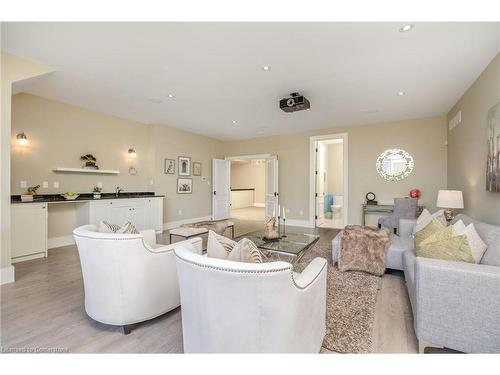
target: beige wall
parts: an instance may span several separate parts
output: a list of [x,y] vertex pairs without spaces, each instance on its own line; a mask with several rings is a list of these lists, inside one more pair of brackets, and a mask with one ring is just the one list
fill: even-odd
[[343,147],[342,143],[337,143],[335,144],[328,144],[328,157],[327,182],[328,180],[327,188],[327,192],[331,194],[343,194]]
[[1,100],[0,108],[1,112],[0,137],[0,242],[0,266],[2,279],[4,278],[3,269],[9,268],[11,264],[10,235],[10,196],[11,152],[10,148],[11,138],[11,106],[12,84],[26,79],[31,78],[52,72],[52,68],[42,65],[33,63],[9,54],[2,52],[0,61],[1,79]]
[[265,163],[262,162],[258,164],[252,162],[246,163],[231,163],[231,188],[240,189],[251,188],[255,189],[254,194],[254,203],[261,204],[265,204]]
[[[222,142],[211,138],[171,128],[161,125],[153,125],[151,131],[151,146],[155,153],[155,192],[166,193],[167,197],[164,201],[164,222],[176,222],[182,220],[211,216],[211,166],[212,158],[218,158],[223,157]],[[178,166],[177,156],[190,156],[192,162],[202,162],[202,176],[190,176],[193,180],[193,194],[176,194],[177,175],[164,174],[164,158],[176,159],[176,174]]]
[[500,54],[497,55],[475,82],[455,105],[448,114],[448,120],[454,117],[457,112],[461,110],[462,123],[448,132],[448,189],[463,190],[465,211],[468,215],[490,223],[500,225],[500,193],[487,192],[485,183],[486,179],[487,141],[487,113],[490,108],[500,101]]
[[[325,129],[308,133],[266,137],[225,143],[225,155],[240,155],[269,153],[279,155],[279,178],[280,204],[290,209],[289,219],[298,220],[309,220],[309,158],[310,136],[327,134],[348,133],[348,144],[349,166],[348,170],[349,198],[349,223],[361,223],[361,205],[367,192],[372,191],[376,194],[379,202],[391,202],[394,197],[407,196],[410,189],[418,187],[422,192],[421,203],[434,210],[438,190],[446,188],[446,117],[436,117],[402,121],[375,125]],[[385,181],[376,173],[375,164],[377,156],[386,149],[395,147],[405,149],[414,157],[415,165],[413,173],[406,179],[399,183]]]
[[[39,193],[61,193],[66,191],[89,192],[100,181],[103,185],[103,192],[113,192],[117,185],[127,191],[152,191],[168,195],[164,201],[164,223],[210,215],[210,186],[211,158],[219,155],[222,143],[210,138],[158,125],[147,125],[88,110],[78,107],[28,94],[19,94],[12,97],[12,129],[11,133],[12,151],[11,189],[13,194],[23,193],[25,189],[20,188],[20,181],[27,181],[28,186],[40,184],[44,181],[49,181],[49,188],[40,188]],[[192,161],[202,161],[202,173],[206,180],[193,176],[193,195],[176,195],[177,175],[164,175],[163,158],[177,159],[179,155],[192,157]],[[49,238],[69,236],[76,225],[76,212],[74,204],[63,204],[49,206]],[[57,173],[51,170],[56,167],[81,167],[82,163],[78,158],[85,153],[91,153],[97,158],[100,169],[116,169],[120,171],[120,175],[94,175]],[[28,146],[21,147],[16,144],[15,135],[20,132],[26,132],[30,142]],[[129,159],[127,151],[132,146],[137,153],[137,159]],[[129,175],[128,168],[133,164],[138,171],[137,175]],[[53,188],[54,181],[59,182],[59,188]]]

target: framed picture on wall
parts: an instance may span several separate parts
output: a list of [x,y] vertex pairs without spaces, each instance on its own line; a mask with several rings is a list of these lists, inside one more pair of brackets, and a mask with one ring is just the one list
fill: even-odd
[[192,192],[192,178],[178,178],[177,181],[177,193],[180,194],[191,194]]
[[191,174],[191,158],[189,157],[179,156],[178,159],[179,173],[178,171],[179,176],[190,176]]
[[165,159],[164,162],[164,173],[167,174],[175,174],[175,165],[176,161],[173,159]]
[[196,176],[201,176],[202,165],[201,162],[193,162],[193,175]]

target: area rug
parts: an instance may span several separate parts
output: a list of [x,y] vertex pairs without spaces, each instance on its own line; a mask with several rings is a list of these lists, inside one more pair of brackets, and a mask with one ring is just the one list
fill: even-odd
[[331,243],[320,239],[303,257],[300,261],[294,265],[294,270],[300,272],[316,257],[322,257],[328,260],[327,277],[327,301],[326,324],[326,333],[323,344],[324,349],[340,353],[371,353],[376,301],[378,291],[380,284],[380,278],[363,272],[340,272],[337,267],[332,264],[331,249]]

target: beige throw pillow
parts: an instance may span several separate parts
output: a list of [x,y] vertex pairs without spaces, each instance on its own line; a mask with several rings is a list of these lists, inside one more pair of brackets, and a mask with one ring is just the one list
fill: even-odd
[[115,233],[126,234],[139,234],[139,232],[136,228],[132,223],[128,221]]
[[238,242],[236,242],[226,237],[219,235],[212,231],[209,232],[207,247],[207,253],[208,257],[240,262],[255,263],[262,263],[262,255],[260,251],[257,247],[251,240],[244,238]]
[[421,214],[417,219],[416,224],[414,230],[414,234],[415,234],[424,228],[434,219],[444,226],[448,225],[447,224],[444,214],[444,210],[439,210],[432,214],[426,209],[424,209]]
[[457,234],[461,235],[465,235],[473,258],[474,258],[475,263],[479,263],[487,249],[487,246],[481,238],[475,229],[475,228],[472,222],[468,226],[457,232]]
[[432,242],[423,242],[420,247],[416,251],[416,256],[422,257],[453,261],[460,261],[474,263],[474,259],[472,255],[465,235],[459,235],[448,238]]
[[222,259],[227,259],[228,255],[233,249],[236,244],[236,242],[224,236],[218,234],[211,230],[209,230],[207,246],[207,253],[208,257]]
[[244,238],[238,242],[228,256],[226,260],[229,260],[250,263],[262,263],[262,255],[260,251],[254,243],[250,239]]
[[434,234],[441,231],[446,227],[440,223],[437,219],[432,219],[424,228],[415,233],[415,248],[418,249],[423,241]]

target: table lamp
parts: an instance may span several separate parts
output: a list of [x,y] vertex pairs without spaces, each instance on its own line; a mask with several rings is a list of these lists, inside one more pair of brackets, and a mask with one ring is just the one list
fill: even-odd
[[436,206],[440,208],[444,208],[444,214],[446,219],[448,223],[453,219],[454,213],[453,209],[462,209],[464,208],[462,191],[450,190],[439,190],[437,200]]

